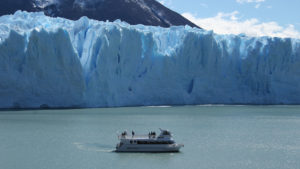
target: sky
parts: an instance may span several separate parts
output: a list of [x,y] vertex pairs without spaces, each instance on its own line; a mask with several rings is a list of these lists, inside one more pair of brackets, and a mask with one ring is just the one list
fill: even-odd
[[221,34],[245,34],[249,36],[261,36],[284,37],[300,38],[300,14],[299,10],[300,6],[300,0],[157,0],[169,8],[179,13],[201,27],[207,30],[212,30],[216,33]]

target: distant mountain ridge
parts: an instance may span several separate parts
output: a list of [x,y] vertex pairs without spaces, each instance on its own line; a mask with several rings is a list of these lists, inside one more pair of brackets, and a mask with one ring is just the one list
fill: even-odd
[[83,16],[86,16],[92,19],[103,21],[107,20],[112,21],[119,19],[133,25],[139,24],[157,26],[166,27],[184,25],[188,25],[192,27],[199,27],[185,18],[179,14],[171,10],[164,6],[160,3],[155,0],[0,0],[0,16],[8,14],[12,14],[18,10],[24,10],[30,12],[34,12],[43,11],[46,15],[54,17],[61,17],[73,20],[76,20]]

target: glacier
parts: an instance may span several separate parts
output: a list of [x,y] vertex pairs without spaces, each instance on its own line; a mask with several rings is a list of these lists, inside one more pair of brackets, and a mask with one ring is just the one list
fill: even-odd
[[13,15],[7,15],[0,17],[0,108],[68,108],[134,106],[163,105],[208,104],[300,104],[300,39],[268,37],[249,37],[242,35],[219,35],[212,32],[186,26],[179,26],[167,28],[139,25],[130,25],[118,20],[114,22],[104,22],[93,20],[83,17],[76,21],[59,18],[48,17],[41,13],[31,13],[18,11]]

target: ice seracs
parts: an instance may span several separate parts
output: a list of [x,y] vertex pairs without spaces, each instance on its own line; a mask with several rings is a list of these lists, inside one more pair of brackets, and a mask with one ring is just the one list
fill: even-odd
[[120,143],[117,144],[116,148],[116,152],[179,152],[180,148],[181,148],[185,145],[181,144],[176,144],[176,143],[173,138],[171,132],[167,130],[160,129],[161,132],[157,137],[155,132],[151,132],[147,135],[136,135],[132,130],[132,134],[128,135],[126,131],[122,133],[122,134],[118,136]]
[[48,17],[41,13],[30,13],[18,11],[13,15],[0,16],[0,108],[32,108],[47,107],[51,108],[68,107],[104,107],[127,106],[178,105],[195,104],[300,104],[300,68],[300,44],[299,39],[263,37],[252,37],[229,35],[217,35],[212,32],[186,26],[166,28],[140,25],[130,25],[124,22],[101,22],[83,17],[76,21],[59,18]]

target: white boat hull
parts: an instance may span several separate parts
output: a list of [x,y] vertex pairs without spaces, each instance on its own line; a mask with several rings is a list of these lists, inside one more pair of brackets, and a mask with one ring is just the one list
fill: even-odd
[[151,145],[152,144],[147,145],[125,144],[116,148],[116,152],[158,152],[156,153],[163,152],[179,152],[180,148],[184,146],[181,144],[163,144],[159,145],[155,144]]

